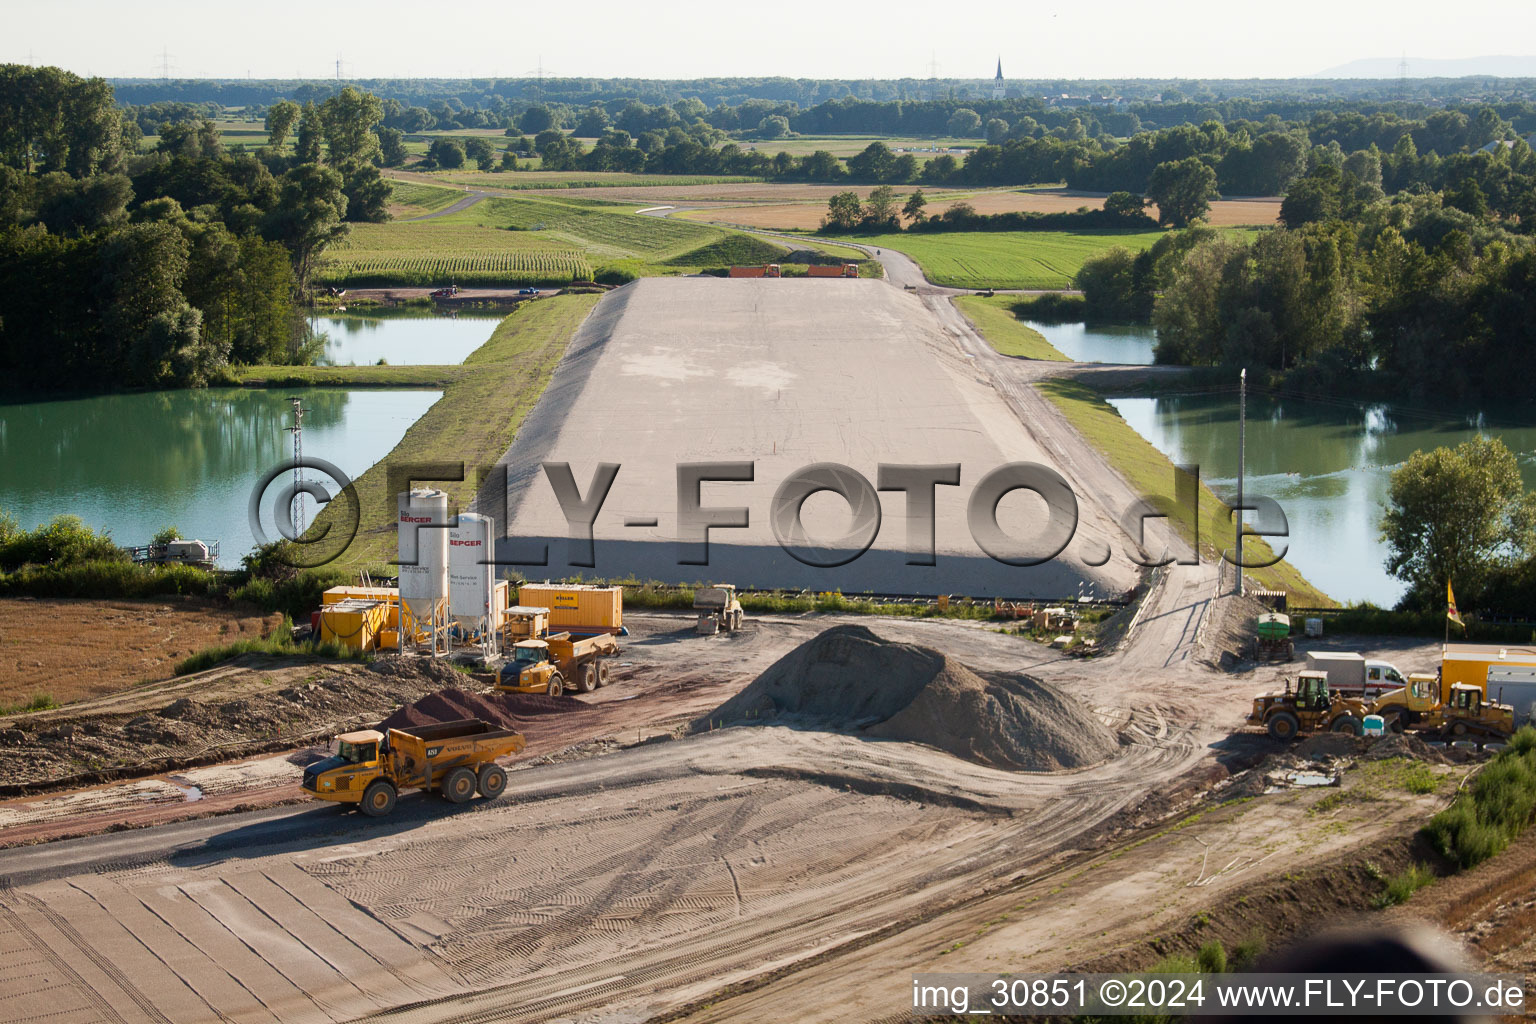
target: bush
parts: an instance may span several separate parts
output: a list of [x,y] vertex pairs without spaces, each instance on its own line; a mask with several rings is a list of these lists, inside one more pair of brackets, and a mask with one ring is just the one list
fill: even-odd
[[1489,762],[1468,790],[1462,793],[1450,807],[1436,815],[1422,831],[1426,838],[1439,853],[1462,869],[1469,868],[1499,853],[1529,825],[1536,810],[1536,731],[1527,726],[1517,732],[1510,747]]
[[1050,293],[1019,301],[1010,308],[1016,318],[1049,324],[1070,323],[1084,321],[1087,311],[1086,302],[1082,297]]
[[1212,940],[1201,947],[1197,953],[1196,962],[1201,973],[1224,973],[1227,969],[1228,962],[1225,950],[1220,940]]
[[1428,885],[1435,881],[1435,875],[1426,865],[1416,863],[1388,880],[1385,890],[1373,900],[1373,906],[1380,909],[1404,903],[1419,889]]
[[640,273],[632,266],[617,264],[597,268],[593,276],[594,283],[613,285],[623,285],[639,279]]
[[28,565],[12,573],[0,573],[0,595],[66,598],[139,598],[171,594],[209,595],[220,591],[218,577],[213,573],[188,565],[147,566],[125,561],[90,561],[79,564],[62,566]]
[[1266,943],[1263,933],[1255,929],[1232,949],[1228,962],[1230,969],[1236,972],[1245,972],[1252,971],[1265,951]]
[[130,557],[105,534],[98,535],[76,515],[61,515],[31,531],[19,531],[14,528],[14,520],[9,520],[10,530],[0,529],[0,570],[16,569],[26,565],[51,566],[67,566],[87,562],[128,562]]

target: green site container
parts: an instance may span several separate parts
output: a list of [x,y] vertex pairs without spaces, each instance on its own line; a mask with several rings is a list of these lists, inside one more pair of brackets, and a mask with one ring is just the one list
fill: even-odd
[[1259,616],[1257,628],[1259,637],[1274,639],[1289,637],[1291,629],[1290,620],[1286,614],[1268,613]]

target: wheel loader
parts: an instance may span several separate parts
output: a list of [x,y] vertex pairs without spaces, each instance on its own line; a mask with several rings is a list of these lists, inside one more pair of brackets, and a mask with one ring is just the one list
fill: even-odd
[[731,632],[740,629],[744,618],[743,610],[732,584],[716,584],[709,587],[700,587],[695,590],[693,609],[699,613],[696,629],[699,634],[712,635],[721,631]]
[[1448,701],[1440,701],[1441,681],[1435,674],[1417,673],[1409,675],[1408,686],[1385,693],[1374,702],[1374,712],[1382,717],[1387,727],[1396,733],[1410,730],[1438,738],[1454,739],[1468,737],[1505,741],[1514,731],[1515,716],[1513,706],[1486,700],[1482,690],[1472,684],[1456,683],[1449,688]]
[[1314,671],[1303,671],[1297,675],[1294,690],[1288,680],[1284,692],[1262,694],[1256,697],[1247,723],[1264,728],[1275,739],[1290,741],[1305,733],[1328,731],[1362,735],[1368,707],[1359,699],[1340,696],[1329,691],[1327,674]]

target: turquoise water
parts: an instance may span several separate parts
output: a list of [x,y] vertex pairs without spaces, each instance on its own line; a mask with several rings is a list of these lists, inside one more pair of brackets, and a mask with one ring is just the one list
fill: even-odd
[[[1290,531],[1288,559],[1312,582],[1337,600],[1367,600],[1390,607],[1407,588],[1385,572],[1386,549],[1379,536],[1378,524],[1388,492],[1391,472],[1415,451],[1458,444],[1483,432],[1499,437],[1519,456],[1527,489],[1536,485],[1536,420],[1519,417],[1460,417],[1382,405],[1249,397],[1245,490],[1277,500],[1287,515]],[[1111,403],[1133,428],[1176,463],[1199,464],[1202,477],[1226,498],[1235,490],[1238,453],[1238,403],[1235,395],[1160,398],[1110,398]]]
[[352,314],[311,318],[312,331],[326,333],[328,341],[318,361],[324,365],[375,365],[382,359],[389,365],[456,365],[487,341],[504,312],[463,312],[454,317],[400,315],[396,314],[372,316]]
[[[354,479],[391,451],[409,427],[439,398],[439,391],[299,389],[270,390],[228,388],[151,392],[59,401],[0,404],[0,506],[28,529],[64,512],[77,515],[94,528],[108,530],[120,545],[146,544],[158,530],[174,524],[185,537],[222,542],[221,564],[235,566],[254,543],[247,510],[250,492],[266,469],[291,463],[291,395],[299,396],[306,408],[302,446],[306,455],[328,460]],[[273,484],[263,504],[266,535],[276,538],[270,507],[279,484]]]
[[1156,337],[1154,329],[1148,325],[1121,325],[1072,323],[1050,324],[1025,321],[1028,326],[1041,333],[1053,346],[1074,361],[1151,365]]

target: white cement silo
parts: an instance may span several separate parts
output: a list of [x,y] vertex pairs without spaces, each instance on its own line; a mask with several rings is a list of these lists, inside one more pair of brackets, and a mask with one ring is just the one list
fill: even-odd
[[402,610],[402,640],[423,633],[430,634],[433,650],[437,649],[437,632],[447,625],[448,557],[448,496],[444,491],[433,489],[417,489],[398,495],[398,553],[400,594]]
[[467,633],[479,634],[484,644],[494,643],[494,566],[490,564],[493,539],[493,520],[489,517],[474,513],[461,513],[457,524],[448,530],[448,592],[450,617]]

